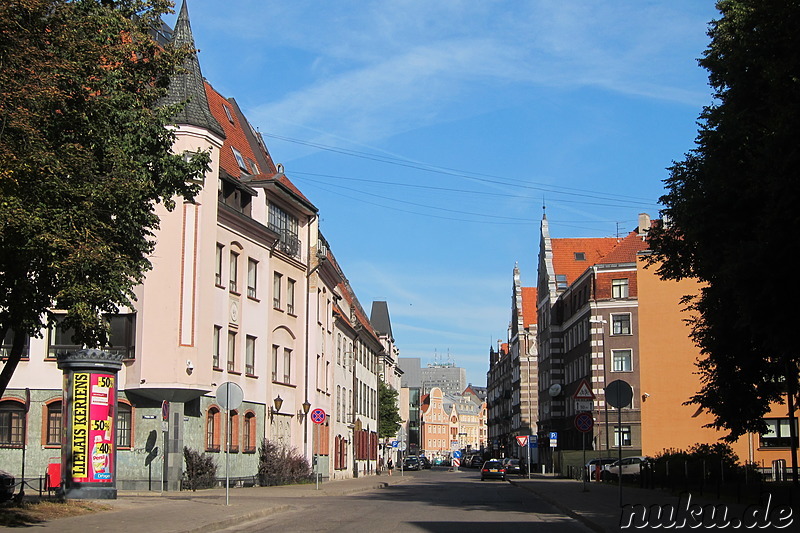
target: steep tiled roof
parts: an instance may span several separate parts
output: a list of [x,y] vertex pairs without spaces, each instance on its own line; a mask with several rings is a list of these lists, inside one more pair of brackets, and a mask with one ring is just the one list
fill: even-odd
[[567,283],[571,284],[591,266],[599,263],[603,257],[611,251],[618,242],[616,238],[565,238],[561,239],[552,239],[553,261],[553,267],[556,275],[565,275]]
[[537,287],[522,287],[522,312],[523,326],[526,327],[537,323]]
[[245,134],[244,129],[250,126],[242,123],[239,116],[235,113],[231,103],[206,82],[205,91],[208,101],[208,107],[221,126],[225,134],[225,142],[220,152],[220,169],[225,171],[230,176],[241,179],[243,175],[248,176],[255,173],[255,169],[248,167],[246,171],[241,168],[234,155],[232,148],[236,149],[243,156],[246,166],[248,161],[256,161],[256,155]]
[[603,257],[599,263],[605,264],[626,263],[630,263],[635,262],[637,253],[648,248],[647,242],[636,232],[632,230],[624,239],[620,240],[612,250]]

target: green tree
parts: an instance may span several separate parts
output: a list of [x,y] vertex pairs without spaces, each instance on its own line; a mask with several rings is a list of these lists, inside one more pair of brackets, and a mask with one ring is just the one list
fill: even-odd
[[800,3],[796,0],[721,0],[716,5],[722,16],[709,25],[710,44],[699,62],[708,72],[714,98],[700,116],[695,148],[671,167],[663,203],[664,224],[654,228],[649,240],[654,253],[651,259],[664,279],[694,278],[704,283],[698,295],[684,300],[696,317],[691,323],[693,338],[703,355],[698,365],[703,387],[690,400],[714,414],[713,427],[727,431],[726,439],[732,441],[749,431],[764,432],[763,418],[773,402],[789,401],[789,412],[793,414],[800,359],[795,335],[796,317],[786,309],[800,297],[793,261],[797,241],[792,232],[798,225],[800,141]]
[[192,198],[198,190],[191,180],[200,177],[208,167],[208,153],[187,160],[171,151],[175,135],[167,127],[179,108],[156,105],[165,96],[170,78],[193,50],[158,45],[149,36],[174,4],[166,0],[17,0],[0,3],[0,338],[13,337],[12,348],[0,375],[0,396],[4,392],[18,364],[28,335],[36,335],[52,320],[51,307],[67,311],[65,326],[75,328],[74,342],[96,347],[107,344],[106,322],[101,317],[133,302],[133,287],[142,282],[159,223],[155,208],[160,201],[171,210],[177,196]]
[[379,380],[379,438],[383,438],[395,436],[402,421],[398,408],[398,392],[394,389],[387,385],[381,380]]

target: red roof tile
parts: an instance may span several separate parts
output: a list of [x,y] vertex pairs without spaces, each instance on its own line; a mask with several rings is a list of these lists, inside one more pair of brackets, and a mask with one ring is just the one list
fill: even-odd
[[522,287],[522,310],[523,326],[526,327],[537,323],[537,287]]
[[616,238],[565,238],[561,239],[552,239],[553,259],[553,266],[556,275],[565,275],[567,283],[571,284],[590,267],[601,262],[602,258],[614,248],[618,242]]

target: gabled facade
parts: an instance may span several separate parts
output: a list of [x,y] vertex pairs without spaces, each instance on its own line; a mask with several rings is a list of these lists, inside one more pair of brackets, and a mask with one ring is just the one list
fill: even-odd
[[[636,257],[638,252],[646,248],[645,238],[650,219],[642,214],[639,228],[623,238],[575,239],[550,239],[547,218],[543,217],[539,256],[538,307],[539,379],[539,461],[558,470],[560,461],[556,451],[588,449],[610,452],[620,441],[628,456],[641,453],[641,422],[640,403],[635,399],[640,394],[638,352],[638,307],[636,279]],[[573,396],[583,380],[588,382],[595,397],[593,406],[594,428],[588,436],[575,428],[574,419],[577,413]],[[606,404],[603,391],[608,384],[617,379],[627,382],[634,389],[634,402],[622,409],[622,424],[618,422],[617,411]],[[547,447],[551,433],[557,434],[557,449]]]

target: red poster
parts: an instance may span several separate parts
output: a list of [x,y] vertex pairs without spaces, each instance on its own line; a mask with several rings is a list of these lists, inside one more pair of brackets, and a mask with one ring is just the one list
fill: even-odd
[[113,455],[114,451],[112,430],[113,426],[115,390],[115,378],[112,374],[98,373],[75,373],[73,385],[73,403],[72,446],[73,458],[72,479],[76,482],[112,482]]

